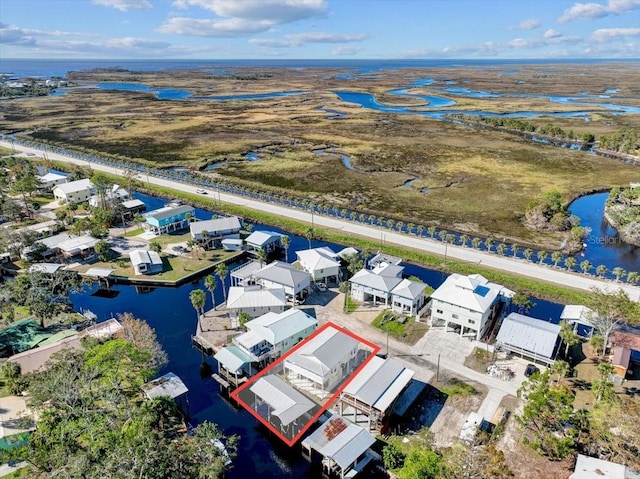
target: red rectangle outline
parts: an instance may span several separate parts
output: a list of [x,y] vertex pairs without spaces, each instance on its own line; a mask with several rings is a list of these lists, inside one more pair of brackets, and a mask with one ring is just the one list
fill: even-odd
[[[348,330],[331,322],[328,322],[290,350],[286,354],[270,365],[248,381],[230,393],[231,397],[287,445],[291,448],[300,438],[317,420],[328,408],[348,385],[373,358],[379,352],[381,348],[373,343],[364,339]],[[240,398],[239,393],[241,392],[282,362],[289,356],[305,345],[314,338],[329,327],[331,327],[365,345],[373,350],[369,356],[324,403],[319,410],[298,433],[292,439],[288,439],[270,423],[259,415],[253,408]]]

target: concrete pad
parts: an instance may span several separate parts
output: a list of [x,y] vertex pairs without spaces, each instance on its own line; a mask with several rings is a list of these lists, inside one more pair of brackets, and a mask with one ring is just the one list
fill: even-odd
[[24,416],[27,411],[26,401],[25,398],[18,396],[8,396],[0,398],[0,437],[5,437],[25,431],[29,429],[23,429],[18,426],[19,419]]

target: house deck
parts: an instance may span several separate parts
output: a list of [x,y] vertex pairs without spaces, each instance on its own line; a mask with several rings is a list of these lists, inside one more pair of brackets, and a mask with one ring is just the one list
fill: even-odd
[[206,353],[212,355],[218,352],[224,346],[230,343],[233,337],[242,333],[237,327],[237,320],[229,316],[228,312],[223,305],[218,305],[219,310],[210,310],[200,317],[197,328],[196,333],[193,337],[193,342]]

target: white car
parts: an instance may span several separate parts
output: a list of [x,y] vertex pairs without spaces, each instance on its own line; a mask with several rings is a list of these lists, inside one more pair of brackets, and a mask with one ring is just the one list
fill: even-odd
[[207,194],[207,191],[203,189],[199,189],[195,191],[199,194]]
[[327,287],[325,283],[319,282],[320,283],[316,283],[316,286],[319,291],[323,292],[327,291]]

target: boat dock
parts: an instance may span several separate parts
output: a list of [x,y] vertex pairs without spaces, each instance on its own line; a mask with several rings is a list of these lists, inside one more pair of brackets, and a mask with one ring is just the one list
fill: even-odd
[[195,346],[207,355],[214,355],[224,346],[232,342],[232,338],[242,333],[235,318],[231,318],[223,303],[215,310],[210,310],[201,315],[197,327],[196,334],[192,336],[192,341]]

